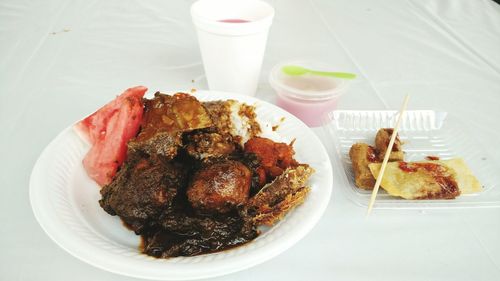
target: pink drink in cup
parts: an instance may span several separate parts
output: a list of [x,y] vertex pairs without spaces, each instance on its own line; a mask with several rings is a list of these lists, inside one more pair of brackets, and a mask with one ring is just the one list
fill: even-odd
[[283,95],[278,94],[276,104],[280,107],[286,110],[294,115],[300,119],[306,124],[310,127],[317,127],[321,126],[323,122],[322,117],[325,114],[337,108],[337,102],[338,98],[335,98],[321,102],[315,101],[311,101],[299,100]]
[[218,22],[231,23],[245,23],[250,22],[250,21],[242,19],[225,19],[221,20],[218,20]]
[[293,76],[283,73],[282,68],[286,65],[297,65],[312,69],[319,70],[328,71],[329,67],[322,64],[310,62],[291,62],[289,63],[279,64],[272,69],[270,76],[270,83],[277,93],[277,105],[293,114],[300,119],[310,127],[317,127],[322,125],[323,120],[323,116],[327,113],[336,109],[338,99],[345,91],[347,87],[347,81],[343,79],[307,74]]

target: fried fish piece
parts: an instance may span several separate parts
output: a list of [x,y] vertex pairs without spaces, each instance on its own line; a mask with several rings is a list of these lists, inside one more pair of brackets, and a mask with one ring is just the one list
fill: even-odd
[[[387,191],[390,195],[397,196],[407,199],[452,199],[463,193],[471,193],[481,191],[481,186],[479,182],[473,175],[462,159],[458,159],[430,161],[407,162],[401,161],[388,163],[381,183],[382,188]],[[369,167],[374,177],[378,176],[381,167],[381,163],[371,163]]]
[[355,178],[355,184],[360,188],[364,189],[369,190],[373,189],[375,183],[375,179],[370,171],[368,167],[369,164],[379,162],[376,152],[375,148],[367,144],[363,143],[354,143],[350,149],[349,154],[354,172]]
[[309,192],[310,188],[306,186],[306,182],[310,176],[314,173],[314,169],[304,163],[297,166],[288,168],[272,182],[266,185],[255,195],[251,198],[245,207],[243,212],[246,216],[250,216],[254,223],[259,224],[263,224],[271,226],[282,218],[291,210],[302,203]]
[[[375,139],[375,148],[378,153],[378,157],[380,161],[383,161],[388,146],[393,132],[393,128],[382,128],[378,130]],[[399,138],[399,135],[397,135],[389,157],[389,162],[396,161],[404,161],[404,153],[402,150],[402,144]]]

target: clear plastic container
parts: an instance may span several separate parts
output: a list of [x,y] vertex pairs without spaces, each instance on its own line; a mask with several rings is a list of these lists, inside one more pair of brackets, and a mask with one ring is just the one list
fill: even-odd
[[317,127],[322,125],[322,116],[336,108],[338,99],[346,90],[348,86],[348,80],[310,74],[306,74],[294,76],[285,74],[282,70],[283,66],[288,65],[292,65],[301,66],[309,69],[321,71],[331,71],[335,70],[331,66],[317,62],[307,61],[291,61],[278,64],[271,70],[269,81],[271,86],[277,91],[277,99],[276,104],[282,108],[295,115],[310,127]]
[[[466,132],[457,119],[444,112],[439,112],[428,110],[406,111],[399,130],[400,139],[404,143],[405,161],[412,161],[425,160],[425,156],[437,156],[444,160],[459,157],[464,159],[466,163],[483,186],[483,191],[473,194],[465,194],[451,200],[407,200],[391,196],[380,188],[374,208],[383,209],[435,209],[481,207],[500,207],[500,189],[498,172],[493,169],[496,165],[487,152],[482,149],[481,145],[472,139],[472,134]],[[327,144],[334,154],[332,160],[342,182],[340,187],[351,200],[362,206],[367,206],[372,192],[355,187],[354,176],[349,155],[349,149],[355,142],[364,142],[373,145],[376,132],[381,128],[393,127],[397,118],[397,111],[334,111],[324,116],[324,127],[332,142]]]

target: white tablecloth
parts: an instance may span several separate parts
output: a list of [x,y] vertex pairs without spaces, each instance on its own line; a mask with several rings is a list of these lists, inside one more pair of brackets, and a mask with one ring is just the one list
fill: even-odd
[[[51,0],[45,1],[1,0],[0,8],[0,280],[133,280],[95,268],[72,257],[48,238],[36,222],[29,205],[28,182],[33,164],[42,150],[59,131],[104,103],[129,86],[143,84],[154,90],[206,88],[196,37],[189,13],[190,1],[73,1]],[[270,34],[257,97],[274,102],[273,93],[267,81],[270,68],[279,61],[296,58],[309,58],[328,62],[340,70],[356,72],[360,77],[338,104],[340,109],[397,109],[406,93],[412,94],[410,109],[437,109],[447,111],[459,117],[465,130],[490,153],[487,163],[500,171],[500,124],[500,6],[489,0],[390,0],[376,1],[362,0],[310,1],[270,1],[276,9],[276,16]],[[223,277],[218,280],[427,280],[500,280],[500,208],[442,211],[376,211],[370,219],[364,219],[365,210],[348,200],[340,190],[339,182],[335,178],[333,196],[325,215],[311,233],[289,250],[270,261],[245,271]],[[325,143],[329,142],[321,129],[314,129]]]

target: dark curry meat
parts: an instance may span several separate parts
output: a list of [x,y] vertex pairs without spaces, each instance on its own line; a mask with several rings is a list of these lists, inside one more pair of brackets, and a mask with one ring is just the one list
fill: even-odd
[[307,179],[313,171],[308,165],[297,163],[293,158],[294,151],[291,145],[276,143],[268,139],[253,137],[260,129],[255,120],[254,107],[242,104],[235,114],[250,120],[250,139],[243,148],[240,136],[232,135],[231,112],[237,101],[218,101],[202,104],[193,97],[186,94],[167,95],[156,93],[154,99],[145,101],[145,111],[141,129],[137,137],[129,141],[127,159],[112,182],[101,190],[102,199],[98,202],[108,214],[119,216],[127,226],[143,238],[143,252],[154,257],[165,258],[179,256],[191,256],[223,250],[249,242],[259,235],[257,227],[262,224],[272,225],[294,207],[303,201],[309,190],[305,184]]

